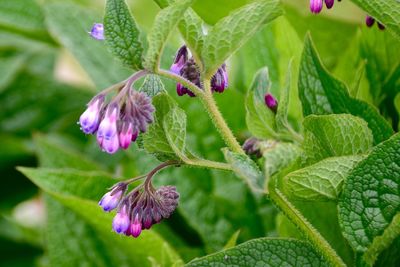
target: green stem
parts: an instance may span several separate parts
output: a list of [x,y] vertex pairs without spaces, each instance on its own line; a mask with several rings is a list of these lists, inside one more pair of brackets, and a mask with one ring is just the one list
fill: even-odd
[[301,230],[304,235],[311,243],[316,250],[320,252],[327,261],[333,266],[346,266],[342,259],[338,256],[336,252],[330,245],[311,224],[307,220],[297,209],[286,197],[278,188],[276,184],[277,183],[276,178],[272,178],[270,183],[269,190],[269,194],[270,198],[287,217]]
[[369,266],[373,266],[373,265],[381,252],[391,245],[394,240],[400,235],[400,213],[397,213],[394,217],[392,221],[389,225],[384,231],[382,235],[374,238],[372,243],[371,245],[365,253],[363,257],[365,261]]

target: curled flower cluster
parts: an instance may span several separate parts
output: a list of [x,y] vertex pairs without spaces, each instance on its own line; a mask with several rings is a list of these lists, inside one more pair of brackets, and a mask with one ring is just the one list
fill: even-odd
[[[372,17],[368,15],[367,14],[365,22],[368,27],[372,27],[375,23],[375,19]],[[385,26],[379,22],[377,22],[377,25],[380,30],[384,30],[385,28]]]
[[262,155],[260,150],[259,147],[259,142],[261,141],[254,137],[251,137],[247,139],[242,146],[243,149],[247,155],[256,157],[257,158],[261,158]]
[[108,105],[105,101],[105,94],[101,93],[97,95],[88,103],[87,108],[80,117],[79,122],[82,131],[87,134],[93,134],[97,133],[97,141],[101,149],[106,152],[112,154],[116,152],[119,148],[127,149],[132,142],[136,141],[140,130],[143,134],[147,129],[148,124],[153,123],[153,113],[155,109],[151,103],[151,99],[143,92],[138,92],[125,86],[114,99]]
[[174,211],[178,204],[179,198],[179,194],[174,186],[161,186],[159,189],[155,190],[151,184],[151,183],[144,187],[140,186],[133,190],[129,194],[125,195],[127,184],[122,182],[115,185],[110,192],[107,192],[100,201],[99,204],[104,210],[108,212],[117,208],[117,213],[113,220],[112,227],[115,232],[119,234],[124,234],[128,236],[138,237],[144,229],[150,229],[152,225],[159,223],[164,218],[168,218]]
[[[189,52],[186,46],[184,45],[177,51],[174,62],[171,67],[170,70],[174,73],[181,76],[196,85],[200,88],[203,88],[200,77],[200,72],[198,67],[192,56],[189,59]],[[211,88],[212,92],[216,92],[221,93],[228,87],[228,77],[225,64],[222,64],[221,66],[213,76],[211,80]],[[182,85],[183,84],[178,83],[176,87],[178,96],[182,96],[186,94],[190,96],[190,97],[194,97],[195,95],[192,91]]]
[[[317,14],[321,12],[323,8],[323,7],[324,2],[326,6],[329,10],[330,9],[332,8],[334,4],[334,0],[310,0],[310,11],[315,14]],[[341,1],[339,0],[338,0],[339,2]]]

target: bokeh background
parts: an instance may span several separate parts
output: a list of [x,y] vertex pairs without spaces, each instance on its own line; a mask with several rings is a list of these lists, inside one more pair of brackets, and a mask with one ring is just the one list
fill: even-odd
[[[76,122],[94,93],[126,77],[131,73],[111,58],[101,42],[91,39],[87,33],[94,22],[101,22],[105,1],[95,0],[36,0],[0,0],[0,249],[0,266],[112,266],[110,256],[106,256],[110,243],[97,237],[97,233],[78,215],[42,192],[17,170],[16,166],[39,166],[73,168],[64,158],[70,156],[90,162],[100,170],[109,172],[116,178],[128,178],[148,171],[157,165],[157,160],[134,147],[112,156],[99,152],[94,137],[82,135]],[[150,230],[157,232],[180,253],[185,261],[222,249],[238,233],[238,243],[257,237],[285,235],[285,228],[276,228],[277,212],[268,201],[253,195],[242,182],[231,174],[217,171],[178,168],[160,173],[156,178],[156,185],[175,184],[181,194],[180,207],[173,216]],[[348,84],[352,83],[359,64],[351,58],[361,50],[357,38],[369,31],[390,39],[390,35],[377,29],[366,29],[364,25],[365,13],[346,0],[336,4],[333,9],[316,16],[309,12],[307,0],[286,0],[285,5],[286,19],[301,41],[310,32],[327,68]],[[275,45],[274,40],[276,33],[275,22],[267,26],[235,54],[228,62],[230,85],[228,90],[216,98],[222,112],[241,143],[249,136],[245,124],[244,96],[256,70],[264,66],[269,66],[274,89],[277,93],[286,74],[273,67],[287,44]],[[223,160],[221,150],[223,144],[197,99],[176,96],[173,82],[165,81],[166,88],[188,115],[188,146],[206,159]],[[210,25],[250,0],[198,0],[192,8]],[[152,0],[128,0],[131,10],[141,29],[148,33],[159,8]],[[162,63],[166,69],[171,64],[174,53],[183,42],[175,31],[166,47]],[[378,104],[368,90],[371,86],[363,77],[359,98]],[[75,7],[54,12],[52,3],[75,4]],[[292,112],[292,118],[295,124],[299,114]]]

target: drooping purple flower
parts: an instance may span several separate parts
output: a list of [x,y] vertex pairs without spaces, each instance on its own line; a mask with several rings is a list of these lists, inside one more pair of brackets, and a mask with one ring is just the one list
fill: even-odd
[[268,93],[265,96],[264,101],[265,99],[265,103],[269,109],[273,111],[275,113],[276,113],[278,105],[278,101],[276,99],[272,94]]
[[217,71],[215,75],[212,77],[211,84],[211,88],[214,93],[214,91],[217,92],[222,93],[228,86],[228,78],[225,62]]
[[365,23],[366,21],[366,25],[369,27],[372,27],[375,22],[375,19],[372,17],[368,15],[366,17]]
[[140,215],[136,214],[134,220],[131,224],[130,227],[130,234],[134,237],[136,238],[137,237],[141,234],[142,228],[141,222],[139,220],[139,216]]
[[113,220],[112,227],[115,232],[121,234],[121,233],[125,233],[128,229],[130,225],[130,221],[129,216],[127,209],[127,205],[128,204],[124,203],[119,210]]
[[90,35],[94,38],[98,40],[105,40],[104,33],[104,27],[102,23],[95,23],[92,28],[90,32]]
[[325,0],[325,4],[328,9],[331,9],[332,8],[334,4],[334,0]]
[[119,143],[121,148],[126,149],[129,147],[132,141],[133,137],[134,134],[136,134],[136,136],[134,140],[133,141],[136,140],[137,135],[137,131],[134,127],[131,119],[130,116],[127,116],[123,121],[122,119],[122,124],[121,129],[119,133]]
[[134,127],[142,132],[146,132],[148,124],[152,123],[154,119],[153,117],[153,113],[155,109],[151,102],[151,98],[146,95],[145,93],[141,92],[133,91],[130,96],[130,100],[132,108],[130,114],[132,118]]
[[87,108],[81,116],[80,115],[79,123],[83,132],[87,134],[92,134],[96,132],[98,128],[100,119],[100,115],[101,111],[105,98],[106,97],[102,94],[96,96],[88,103]]
[[108,192],[102,197],[98,204],[102,207],[104,211],[110,211],[116,208],[118,205],[120,201],[122,196],[125,192],[128,186],[124,183],[118,183]]
[[183,67],[185,64],[188,58],[188,51],[186,45],[184,45],[180,47],[176,54],[174,62],[171,66],[170,70],[174,73],[178,75],[180,75],[180,72]]
[[310,8],[311,12],[315,14],[320,13],[323,7],[323,0],[310,0]]
[[108,106],[103,119],[100,123],[97,133],[97,140],[100,147],[105,151],[111,154],[116,152],[119,147],[119,142],[117,125],[117,121],[119,118],[119,113],[120,113],[118,104],[113,103]]

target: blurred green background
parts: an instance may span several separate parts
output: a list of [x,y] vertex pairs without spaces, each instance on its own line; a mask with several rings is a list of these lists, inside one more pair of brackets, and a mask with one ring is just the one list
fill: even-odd
[[[76,123],[86,104],[95,92],[127,77],[130,71],[121,67],[107,52],[102,43],[92,39],[87,34],[93,23],[101,21],[105,1],[91,0],[52,1],[48,0],[0,0],[0,169],[2,185],[0,189],[0,266],[112,266],[113,258],[105,252],[111,244],[100,237],[83,218],[43,193],[17,170],[16,166],[44,166],[54,168],[80,168],[68,159],[87,161],[99,170],[109,172],[115,177],[131,177],[151,170],[158,162],[135,147],[112,156],[99,152],[94,137],[82,135]],[[285,5],[286,16],[267,26],[229,60],[230,87],[224,94],[215,95],[221,110],[241,143],[249,136],[245,126],[244,94],[258,68],[269,66],[274,92],[278,92],[285,75],[280,66],[289,63],[280,61],[297,55],[285,55],[286,47],[294,44],[279,43],[278,35],[295,33],[299,41],[310,31],[323,60],[328,69],[351,86],[356,72],[364,66],[357,55],[365,49],[377,49],[376,54],[385,53],[373,44],[382,43],[380,39],[368,39],[371,32],[390,43],[392,38],[388,33],[364,27],[365,14],[349,1],[338,2],[331,11],[324,10],[318,17],[308,12],[308,1],[286,0]],[[182,195],[178,211],[169,219],[151,229],[161,235],[186,261],[219,250],[239,231],[238,242],[264,236],[276,236],[285,232],[275,227],[277,211],[267,200],[254,196],[242,182],[231,174],[217,171],[179,168],[162,172],[156,178],[156,185],[175,184]],[[220,149],[224,145],[197,99],[176,96],[174,83],[165,80],[166,88],[188,114],[188,142],[191,149],[208,159],[224,160]],[[232,10],[245,4],[251,0],[198,0],[193,8],[208,24],[213,24]],[[128,0],[133,15],[144,32],[148,32],[159,9],[152,0]],[[372,85],[365,75],[361,75],[359,97],[379,106],[384,100],[374,98],[370,91]],[[183,43],[176,31],[166,48],[162,63],[168,69],[175,51]],[[378,60],[386,60],[387,69],[383,69],[376,79],[379,83],[391,69],[390,57],[382,58],[377,55]],[[299,119],[298,111],[291,112],[293,122]],[[53,2],[66,5],[65,9],[56,8]],[[360,36],[366,36],[367,42],[360,42]]]

